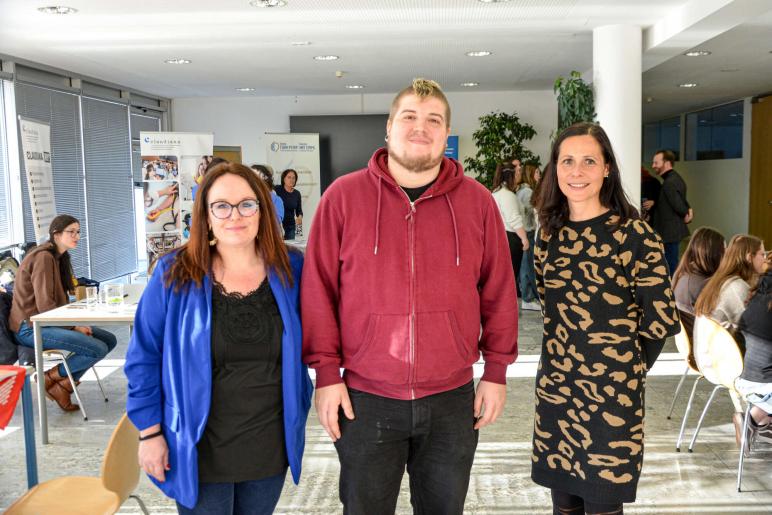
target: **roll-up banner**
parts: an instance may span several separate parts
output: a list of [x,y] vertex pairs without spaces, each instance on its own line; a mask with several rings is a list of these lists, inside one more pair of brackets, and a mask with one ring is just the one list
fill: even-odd
[[146,239],[148,255],[148,262],[152,263],[160,254],[179,246],[189,238],[193,201],[213,152],[213,133],[206,134],[165,132],[140,132],[141,165]]
[[56,215],[56,208],[53,181],[51,159],[50,125],[19,116],[20,135],[27,182],[29,199],[36,240],[38,244],[48,238],[48,230],[51,222]]
[[[269,143],[266,152],[268,165],[272,167],[274,174],[273,181],[277,188],[282,187],[281,182],[282,172],[290,168],[297,172],[298,180],[295,188],[301,193],[303,217],[302,222],[302,235],[296,234],[296,241],[305,241],[310,233],[314,215],[320,199],[320,166],[319,133],[266,133],[266,138]],[[289,215],[285,212],[285,218]]]

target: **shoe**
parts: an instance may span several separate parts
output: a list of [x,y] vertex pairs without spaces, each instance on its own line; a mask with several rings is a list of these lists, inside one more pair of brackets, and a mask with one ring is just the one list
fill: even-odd
[[[747,428],[746,441],[746,447],[742,450],[746,458],[749,457],[751,449],[756,439],[759,429],[759,427],[751,417]],[[735,412],[733,416],[733,423],[735,428],[735,432],[737,447],[740,448],[742,441],[742,432],[744,417],[743,413],[739,412]]]
[[755,441],[763,443],[768,445],[772,443],[772,427],[768,424],[759,427],[756,436]]
[[79,410],[79,406],[71,402],[70,392],[69,392],[59,383],[63,379],[58,372],[58,365],[47,371],[44,373],[46,397],[56,402],[63,411],[70,412]]
[[539,302],[535,301],[531,301],[529,302],[523,301],[521,307],[524,310],[541,311],[541,305]]

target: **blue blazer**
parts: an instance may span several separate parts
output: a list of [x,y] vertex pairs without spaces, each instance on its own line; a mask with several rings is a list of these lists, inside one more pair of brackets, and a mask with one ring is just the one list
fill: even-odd
[[[174,258],[175,252],[160,258],[139,303],[124,368],[128,381],[127,412],[134,425],[141,430],[160,423],[168,445],[170,470],[166,472],[163,484],[150,478],[165,494],[190,509],[196,505],[198,493],[198,471],[197,444],[205,429],[210,408],[212,383],[211,346],[212,285],[210,276],[205,276],[199,288],[193,282],[189,288],[176,292],[164,285],[164,276]],[[294,282],[292,286],[282,284],[278,276],[269,270],[268,279],[283,321],[282,350],[282,377],[285,441],[286,451],[293,479],[298,484],[305,441],[305,428],[313,387],[306,368],[301,359],[301,331],[299,311],[299,287],[303,258],[299,252],[291,251],[289,255]]]

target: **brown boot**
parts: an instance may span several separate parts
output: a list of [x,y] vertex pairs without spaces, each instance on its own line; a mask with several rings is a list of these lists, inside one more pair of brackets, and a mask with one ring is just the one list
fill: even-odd
[[57,366],[45,372],[45,382],[46,396],[57,403],[62,410],[70,412],[79,410],[79,406],[71,402],[70,392],[69,392],[58,382],[63,379],[58,372],[58,366]]
[[[72,384],[70,381],[69,377],[65,377],[57,382],[69,393],[72,394],[74,391]],[[75,384],[76,387],[80,385],[80,381],[76,381]]]

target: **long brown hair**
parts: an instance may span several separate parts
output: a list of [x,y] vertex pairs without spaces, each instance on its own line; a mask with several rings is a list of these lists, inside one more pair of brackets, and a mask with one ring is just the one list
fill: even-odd
[[292,276],[287,248],[278,230],[279,226],[270,194],[266,184],[250,169],[242,165],[234,163],[221,163],[208,171],[199,187],[193,207],[189,241],[180,248],[165,276],[167,288],[175,284],[175,292],[192,281],[199,287],[205,275],[210,272],[213,257],[216,253],[216,247],[209,245],[210,235],[208,220],[209,209],[208,200],[208,193],[214,183],[221,177],[227,174],[233,174],[246,180],[259,202],[259,221],[258,236],[255,240],[255,249],[264,261],[266,267],[275,270],[283,284],[292,284]]
[[721,233],[710,227],[699,227],[691,237],[688,246],[679,263],[673,277],[672,284],[675,286],[684,274],[695,275],[710,278],[717,270],[725,251],[725,238]]
[[517,190],[516,177],[516,171],[514,165],[508,162],[504,162],[497,165],[495,170],[492,188],[492,191],[496,191],[502,187],[508,189],[513,192]]
[[740,234],[732,238],[715,273],[708,281],[695,302],[695,315],[710,315],[717,305],[722,286],[730,279],[737,276],[753,287],[758,276],[753,266],[752,257],[762,247],[762,240],[754,236]]
[[629,202],[622,186],[620,173],[610,140],[601,126],[595,123],[579,122],[563,130],[555,141],[551,150],[550,161],[543,171],[537,194],[532,202],[538,213],[542,232],[547,235],[555,234],[569,219],[569,208],[567,199],[560,189],[557,177],[557,170],[560,148],[563,142],[570,137],[587,135],[593,137],[600,147],[604,161],[608,166],[608,176],[603,182],[600,192],[600,202],[602,206],[607,208],[620,217],[615,225],[621,226],[629,219],[635,219],[640,218],[638,212]]
[[522,170],[520,184],[526,184],[533,190],[535,190],[537,185],[535,178],[535,174],[538,169],[537,165],[531,164],[524,164]]
[[63,214],[55,217],[51,222],[49,228],[49,240],[51,244],[50,252],[58,259],[60,280],[65,292],[72,293],[75,291],[75,286],[74,275],[71,263],[71,258],[68,250],[60,255],[54,239],[55,235],[63,233],[66,228],[73,224],[81,225],[78,219],[70,215]]

